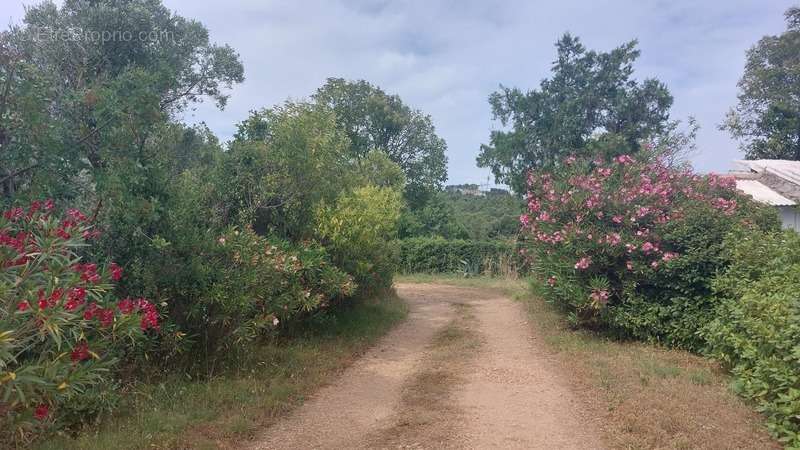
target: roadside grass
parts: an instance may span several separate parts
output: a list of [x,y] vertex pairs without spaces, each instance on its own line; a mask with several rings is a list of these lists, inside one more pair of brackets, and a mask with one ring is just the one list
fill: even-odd
[[464,278],[457,276],[410,275],[398,278],[402,282],[439,283],[497,290],[525,304],[529,312],[534,336],[545,343],[559,365],[565,379],[585,402],[590,416],[595,417],[604,434],[605,444],[613,448],[628,449],[668,448],[673,449],[755,449],[782,448],[768,435],[761,416],[730,390],[731,379],[716,363],[698,355],[637,342],[615,341],[594,333],[571,329],[561,314],[551,305],[531,294],[525,280],[512,280],[497,278]]
[[376,299],[358,301],[315,324],[293,330],[290,337],[253,346],[238,366],[210,379],[196,381],[176,376],[156,383],[144,383],[132,387],[119,411],[126,411],[93,428],[84,430],[75,438],[64,435],[54,437],[37,444],[36,448],[44,450],[83,449],[201,449],[239,448],[242,442],[257,435],[258,431],[303,402],[310,393],[324,384],[348,365],[394,325],[406,317],[407,306],[393,292]]

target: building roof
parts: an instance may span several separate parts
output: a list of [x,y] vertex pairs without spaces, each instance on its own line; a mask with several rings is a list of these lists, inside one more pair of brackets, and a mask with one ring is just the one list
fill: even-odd
[[800,185],[800,161],[784,160],[736,160],[734,163],[753,172],[760,173],[769,173],[794,184]]
[[755,200],[775,206],[791,206],[800,204],[800,161],[782,160],[765,160],[739,160],[734,162],[742,171],[731,173],[737,181],[737,188],[748,194],[752,195]]
[[747,179],[736,179],[736,188],[746,194],[752,196],[754,200],[763,203],[774,206],[793,206],[798,204],[794,201],[785,197],[779,193],[757,180]]

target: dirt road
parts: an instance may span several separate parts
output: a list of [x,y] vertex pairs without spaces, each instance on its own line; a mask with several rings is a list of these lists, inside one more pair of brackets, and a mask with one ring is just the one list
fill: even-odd
[[294,413],[268,429],[253,445],[253,449],[451,448],[602,449],[594,420],[586,415],[580,402],[560,380],[559,370],[532,333],[522,306],[493,291],[433,284],[399,284],[396,290],[410,305],[409,319],[396,328],[330,385],[324,388]]

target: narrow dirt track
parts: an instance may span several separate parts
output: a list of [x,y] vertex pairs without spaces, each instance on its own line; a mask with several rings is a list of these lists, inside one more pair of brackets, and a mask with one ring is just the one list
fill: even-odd
[[[603,448],[592,420],[584,415],[582,405],[559,379],[559,371],[530,331],[522,306],[492,291],[433,284],[401,284],[396,286],[399,295],[409,303],[409,319],[396,328],[330,385],[322,389],[296,411],[265,431],[251,448],[260,449],[447,448],[473,448],[594,449]],[[461,325],[477,344],[463,347],[457,358],[442,356],[452,347],[437,345],[442,338],[459,339],[446,333],[454,324]],[[414,393],[432,394],[431,404],[413,398]],[[422,423],[413,423],[417,416],[425,418]],[[469,316],[458,312],[469,309]]]

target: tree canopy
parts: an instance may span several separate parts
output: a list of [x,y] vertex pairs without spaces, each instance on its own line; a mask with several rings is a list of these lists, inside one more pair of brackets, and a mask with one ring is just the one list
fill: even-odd
[[430,116],[409,107],[396,95],[391,95],[364,80],[350,81],[339,78],[331,78],[314,94],[313,99],[332,108],[340,125],[344,128],[350,140],[350,154],[357,159],[365,158],[372,150],[383,151],[402,168],[407,181],[405,195],[411,207],[422,205],[433,191],[439,190],[447,177],[446,142],[437,134]]
[[728,114],[721,128],[727,129],[734,138],[740,141],[740,146],[748,159],[783,159],[800,160],[800,7],[793,7],[786,12],[787,30],[780,35],[766,36],[747,52],[747,60],[744,74],[738,84],[740,91],[737,104]]
[[0,35],[0,93],[0,144],[3,148],[1,164],[3,187],[7,197],[19,189],[35,187],[54,197],[66,196],[65,189],[74,189],[72,179],[84,169],[91,171],[111,167],[119,158],[132,158],[141,163],[156,130],[192,103],[211,98],[222,108],[228,97],[226,89],[243,80],[243,68],[238,56],[231,47],[212,44],[207,30],[201,23],[173,14],[158,0],[79,1],[67,0],[60,6],[48,1],[28,9],[22,26],[11,28]]
[[608,52],[588,51],[577,37],[566,34],[556,43],[557,57],[552,66],[552,77],[542,81],[539,88],[527,92],[502,86],[488,98],[494,115],[506,129],[492,131],[489,145],[482,145],[478,160],[479,167],[490,167],[498,182],[508,183],[517,193],[525,190],[525,175],[527,171],[551,165],[566,155],[581,152],[592,138],[600,134],[612,134],[621,138],[622,145],[619,151],[636,152],[643,141],[663,133],[669,122],[669,112],[673,99],[666,86],[656,79],[646,79],[640,82],[633,79],[633,64],[640,54],[635,39]]

